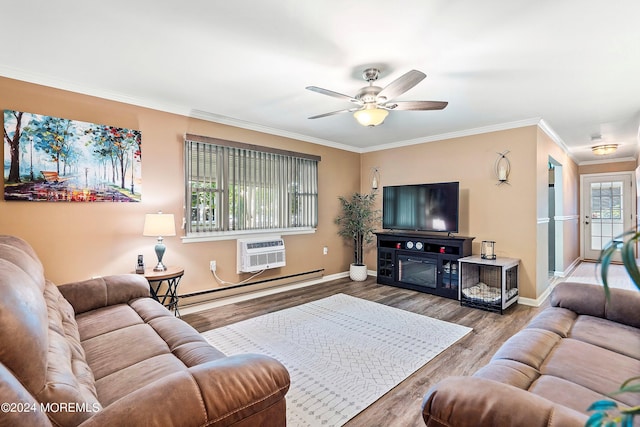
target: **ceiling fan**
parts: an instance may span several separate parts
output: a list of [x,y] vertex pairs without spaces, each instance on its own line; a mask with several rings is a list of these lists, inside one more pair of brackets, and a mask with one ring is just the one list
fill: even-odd
[[431,101],[391,101],[416,85],[426,77],[425,73],[415,70],[409,71],[383,88],[372,85],[379,78],[380,70],[376,68],[367,68],[362,75],[369,85],[361,88],[354,97],[314,86],[307,86],[306,89],[319,93],[348,101],[358,106],[355,107],[326,113],[309,117],[309,119],[316,119],[342,113],[353,113],[357,121],[364,126],[376,126],[383,123],[390,110],[443,110],[449,102]]

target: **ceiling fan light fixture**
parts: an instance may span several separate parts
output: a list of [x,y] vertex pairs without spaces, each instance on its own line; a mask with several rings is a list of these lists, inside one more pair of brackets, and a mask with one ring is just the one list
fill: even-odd
[[368,126],[373,127],[382,124],[387,116],[389,114],[387,110],[379,108],[367,108],[354,112],[354,118],[363,126]]
[[618,146],[617,144],[602,144],[604,145],[599,145],[591,147],[593,154],[601,156],[604,155],[612,154],[613,153],[617,150]]

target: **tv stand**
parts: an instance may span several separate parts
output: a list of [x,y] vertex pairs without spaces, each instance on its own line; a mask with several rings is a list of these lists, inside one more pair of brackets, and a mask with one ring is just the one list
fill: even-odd
[[404,231],[384,231],[375,233],[377,237],[377,283],[384,284],[415,290],[453,299],[459,300],[458,263],[459,258],[471,255],[473,237],[453,236],[450,232],[446,235],[436,235],[422,232]]

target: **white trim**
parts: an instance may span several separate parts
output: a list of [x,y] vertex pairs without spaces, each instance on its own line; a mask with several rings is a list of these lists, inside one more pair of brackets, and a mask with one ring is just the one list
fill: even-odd
[[475,128],[424,137],[374,146],[369,148],[363,148],[360,153],[372,152],[401,147],[456,138],[476,135],[530,126],[539,125],[540,118],[532,118],[523,120]]
[[569,148],[565,143],[559,136],[550,126],[544,119],[540,119],[538,125],[541,130],[550,138],[551,138],[553,142],[561,148],[564,152],[574,163],[579,164],[578,160],[574,157]]
[[220,115],[192,109],[183,105],[169,104],[162,101],[150,99],[143,99],[94,87],[83,85],[61,79],[56,79],[40,73],[35,73],[0,65],[0,75],[5,77],[77,93],[151,109],[204,120],[260,132],[327,146],[357,153],[361,152],[358,148],[337,142],[286,131],[237,119]]
[[537,220],[537,224],[548,224],[550,222],[550,218],[548,217],[544,218],[538,218]]
[[[361,154],[412,145],[506,130],[536,125],[546,133],[556,144],[560,146],[575,163],[584,164],[589,163],[578,163],[564,142],[542,118],[538,117],[462,130],[442,134],[368,147],[360,148],[338,142],[274,128],[234,118],[190,108],[183,105],[169,104],[163,101],[150,99],[143,99],[90,86],[82,85],[66,80],[53,78],[40,73],[36,73],[0,65],[0,75],[5,77],[64,90],[137,106],[213,122],[259,132],[307,142]],[[620,161],[636,160],[634,159],[625,159]]]
[[288,138],[312,143],[352,152],[360,153],[362,152],[359,148],[337,142],[296,133],[261,125],[221,115],[198,110],[191,110],[189,116],[195,118],[208,121],[227,125],[268,134],[280,136]]
[[577,215],[554,216],[553,219],[555,221],[570,221],[577,220],[579,219],[579,215],[575,214]]
[[561,272],[554,272],[554,276],[557,277],[562,277],[560,278],[568,277],[577,267],[583,260],[580,258],[576,258],[571,264],[568,268]]
[[247,292],[242,294],[214,299],[207,302],[198,303],[184,307],[180,307],[180,311],[181,315],[200,312],[201,311],[226,305],[236,303],[274,294],[328,282],[342,278],[349,277],[349,272],[343,272],[338,274],[328,275],[318,279],[295,283],[271,288],[257,291]]
[[584,161],[579,163],[580,166],[585,165],[606,164],[610,163],[623,162],[628,162],[632,161],[635,162],[638,160],[632,157],[622,157],[624,158],[604,159],[600,160]]
[[[631,218],[629,220],[631,226],[633,227],[637,220],[637,188],[634,192],[634,187],[636,184],[636,180],[635,171],[620,171],[616,172],[608,172],[585,174],[581,174],[579,178],[580,182],[579,186],[580,212],[579,217],[583,219],[586,215],[587,208],[590,201],[590,196],[587,198],[583,197],[585,191],[585,180],[591,178],[595,178],[611,176],[625,180],[629,178],[630,191],[628,203],[630,204],[630,214]],[[585,250],[587,239],[584,221],[580,221],[579,224],[580,250],[580,258],[583,259],[586,257]]]
[[27,71],[10,67],[4,65],[0,65],[0,75],[5,77],[59,89],[101,98],[114,101],[142,107],[176,114],[188,117],[190,109],[182,105],[170,104],[160,101],[133,97],[123,94],[85,85],[81,85],[67,80],[53,78],[44,74]]
[[302,228],[296,229],[288,228],[286,229],[276,229],[254,230],[237,230],[225,232],[197,233],[193,233],[190,235],[181,237],[182,243],[195,243],[212,241],[233,240],[240,238],[260,238],[269,235],[277,234],[282,235],[291,235],[312,234],[316,233],[316,228]]
[[527,306],[540,307],[550,295],[551,291],[555,286],[555,283],[551,283],[546,289],[539,297],[535,299],[520,297],[518,299],[518,304],[526,305]]

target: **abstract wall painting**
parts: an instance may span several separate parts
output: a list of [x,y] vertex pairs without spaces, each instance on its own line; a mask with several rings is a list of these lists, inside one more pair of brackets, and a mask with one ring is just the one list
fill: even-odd
[[140,202],[142,193],[141,168],[141,146],[142,140],[141,131],[4,109],[4,199],[10,201],[89,202]]

